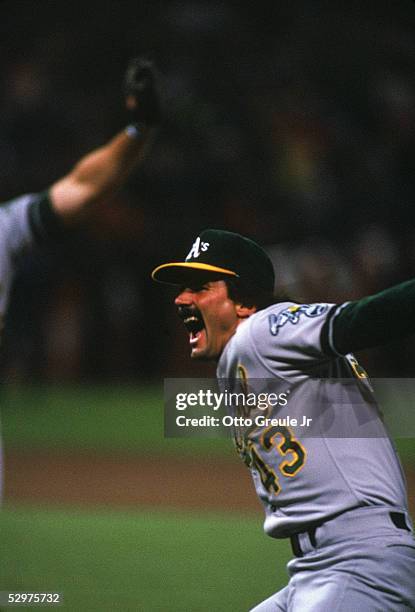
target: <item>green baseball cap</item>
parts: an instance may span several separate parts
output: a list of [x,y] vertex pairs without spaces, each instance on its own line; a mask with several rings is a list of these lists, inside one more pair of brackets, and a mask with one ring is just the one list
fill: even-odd
[[206,229],[197,237],[184,261],[172,262],[160,265],[153,270],[152,275],[153,279],[160,282],[183,286],[190,282],[195,282],[221,279],[235,277],[255,288],[272,292],[274,288],[275,277],[272,262],[264,250],[253,241],[239,234],[223,230],[213,229]]

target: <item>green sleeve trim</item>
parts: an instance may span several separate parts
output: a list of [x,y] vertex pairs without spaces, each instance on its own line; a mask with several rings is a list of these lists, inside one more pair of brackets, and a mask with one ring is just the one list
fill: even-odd
[[30,205],[28,213],[30,226],[37,242],[41,243],[55,239],[65,232],[65,228],[59,216],[54,209],[50,197],[49,192],[46,191],[39,194],[38,196]]

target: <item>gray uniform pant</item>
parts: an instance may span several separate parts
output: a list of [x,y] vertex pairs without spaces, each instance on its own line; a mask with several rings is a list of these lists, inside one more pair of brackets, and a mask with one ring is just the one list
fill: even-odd
[[[288,585],[283,589],[255,607],[252,612],[412,612],[415,608],[415,543],[410,518],[404,512],[406,524],[411,530],[395,525],[392,519],[401,511],[395,508],[384,508],[366,507],[348,512],[318,527],[312,537],[306,532],[298,535],[298,542],[303,556],[297,557],[290,561],[287,566],[290,578]],[[402,520],[402,513],[397,517]]]

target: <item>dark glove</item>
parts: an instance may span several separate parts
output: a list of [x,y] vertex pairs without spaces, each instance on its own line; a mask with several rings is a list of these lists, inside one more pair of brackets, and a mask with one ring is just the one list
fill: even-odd
[[156,69],[153,61],[145,57],[138,57],[131,60],[126,71],[124,82],[124,90],[126,98],[126,105],[132,122],[144,123],[148,125],[155,125],[161,122],[161,114],[160,97],[158,89]]

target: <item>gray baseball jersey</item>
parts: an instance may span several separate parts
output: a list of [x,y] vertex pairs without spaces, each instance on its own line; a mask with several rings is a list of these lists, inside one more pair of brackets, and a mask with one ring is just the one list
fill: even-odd
[[[238,450],[251,471],[257,493],[265,508],[265,530],[270,536],[278,538],[300,532],[310,524],[323,522],[350,509],[379,506],[407,510],[406,488],[402,469],[394,447],[384,428],[368,379],[353,355],[327,356],[321,345],[322,327],[337,307],[332,304],[295,304],[286,302],[276,304],[253,315],[239,326],[225,348],[218,364],[217,377],[228,391],[263,392],[285,399],[263,410],[251,409],[249,416],[255,419],[251,427],[235,428],[235,441]],[[309,427],[301,426],[305,417],[311,419]],[[234,414],[240,414],[240,409],[234,409]]]
[[[48,197],[44,194],[27,194],[0,205],[0,340],[10,296],[10,291],[19,256],[31,246],[37,237],[42,236],[42,222],[39,213],[39,204]],[[0,464],[0,492],[2,483],[2,468]]]
[[16,267],[17,257],[32,244],[34,237],[29,220],[29,208],[33,203],[38,201],[41,196],[34,194],[21,196],[0,206],[0,323],[2,329],[3,327],[5,314],[7,310],[11,286]]

